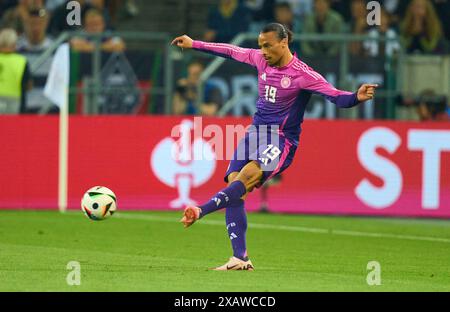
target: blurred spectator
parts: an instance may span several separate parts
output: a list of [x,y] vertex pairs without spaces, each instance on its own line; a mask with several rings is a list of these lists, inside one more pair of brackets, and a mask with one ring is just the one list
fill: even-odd
[[250,22],[250,11],[237,0],[220,0],[219,5],[210,10],[208,18],[208,29],[204,35],[204,41],[229,42],[239,33],[248,31]]
[[421,121],[432,121],[430,120],[439,121],[449,121],[449,117],[447,113],[447,100],[445,96],[439,96],[432,90],[424,90],[421,94],[416,103],[417,107],[418,114]]
[[9,9],[16,6],[17,4],[17,0],[0,0],[0,21],[1,19],[3,14]]
[[[24,27],[25,32],[19,38],[17,45],[17,50],[26,58],[31,65],[38,57],[42,53],[52,44],[53,40],[47,36],[46,31],[49,19],[49,15],[44,7],[37,7],[30,9],[28,18],[25,22]],[[36,112],[48,103],[48,99],[44,96],[43,91],[51,63],[51,58],[50,58],[33,71],[33,88],[28,91],[26,97],[27,106],[26,109],[26,113]]]
[[61,6],[61,5],[66,3],[66,0],[47,0],[45,1],[45,5],[46,9],[50,12],[53,12],[57,7]]
[[298,23],[298,19],[294,19],[294,13],[292,9],[290,4],[287,2],[280,2],[275,5],[274,10],[274,21],[283,25],[293,32],[296,33],[300,32],[300,26]]
[[345,22],[346,21],[350,21],[352,16],[351,13],[351,1],[347,0],[332,0],[330,1],[331,5],[331,8],[335,11],[341,15]]
[[211,116],[216,114],[218,110],[220,101],[220,92],[207,81],[204,86],[204,103],[197,107],[199,80],[200,82],[200,76],[204,69],[203,64],[197,61],[193,61],[188,65],[187,72],[187,78],[180,79],[177,84],[176,91],[173,100],[173,114],[178,115],[191,115],[198,114]]
[[413,0],[408,7],[405,18],[402,23],[401,32],[403,42],[408,54],[409,53],[423,53],[427,54],[434,53],[441,53],[445,52],[443,36],[442,25],[430,0]]
[[442,23],[444,34],[446,38],[446,40],[450,41],[450,0],[433,0],[433,3],[435,7],[440,19]]
[[273,10],[276,0],[245,0],[244,3],[245,6],[249,11],[251,15],[251,20],[254,22],[260,22],[265,23],[270,20],[273,20]]
[[314,1],[315,0],[305,0],[303,1],[297,1],[298,5],[297,12],[294,8],[293,10],[295,19],[300,19],[299,23],[301,28],[303,28],[303,24],[307,16],[311,15],[313,13]]
[[[280,2],[275,5],[274,12],[274,21],[283,25],[294,33],[300,33],[301,27],[299,23],[299,19],[295,19],[294,13],[291,8],[290,4],[287,2]],[[294,41],[291,45],[292,50],[297,52],[301,49],[298,41]]]
[[[76,30],[81,26],[73,25],[69,25],[67,22],[67,18],[68,12],[66,7],[68,0],[67,0],[55,7],[52,7],[52,14],[48,28],[48,32],[56,38],[61,32],[65,31]],[[78,1],[82,7],[85,1],[82,0]]]
[[106,7],[110,16],[112,25],[116,25],[117,22],[119,18],[119,11],[120,13],[124,13],[129,17],[133,17],[138,15],[139,13],[139,9],[135,1],[136,0],[106,0]]
[[363,44],[367,54],[372,57],[383,56],[392,56],[400,50],[400,45],[399,38],[398,34],[396,30],[392,25],[391,18],[387,11],[382,8],[381,13],[381,25],[370,29],[368,33],[370,37],[377,39],[384,36],[387,39],[393,39],[393,40],[384,42],[376,40],[369,40],[364,42]]
[[305,15],[306,14],[311,14],[312,12],[312,6],[313,0],[304,0],[300,1],[296,0],[276,0],[276,3],[281,3],[285,2],[289,3],[290,6],[293,12],[295,18],[300,18],[300,17]]
[[[344,30],[344,23],[341,16],[330,8],[330,0],[315,0],[314,5],[314,14],[308,17],[307,18],[303,31],[305,33],[314,34],[327,34],[342,33]],[[339,51],[339,42],[323,42],[305,41],[302,45],[302,50],[304,54],[308,56],[319,55],[336,56]]]
[[[84,27],[83,29],[85,33],[94,35],[99,34],[105,33],[105,24],[104,17],[101,11],[93,8],[86,12],[83,23]],[[125,50],[125,44],[122,39],[118,37],[114,37],[102,36],[102,40],[101,49],[107,52],[121,52]],[[71,45],[73,49],[82,52],[93,52],[95,49],[95,42],[89,37],[74,37],[71,41]]]
[[[288,18],[290,20],[292,19],[287,26],[291,27],[291,30],[295,32],[299,32],[301,28],[301,23],[307,15],[311,14],[313,0],[304,0],[300,1],[296,0],[243,0],[244,4],[249,10],[251,14],[251,31],[259,33],[262,27],[266,24],[275,21],[281,23],[281,20]],[[278,13],[284,16],[276,18],[277,10],[283,11],[285,12]]]
[[[366,4],[365,0],[351,0],[351,17],[352,15],[351,24],[351,33],[355,35],[362,35],[366,34],[368,30],[367,15],[367,11]],[[360,41],[355,41],[350,43],[350,51],[352,55],[360,56],[364,55],[363,43]]]
[[25,22],[24,27],[24,34],[19,38],[17,48],[19,52],[41,52],[48,48],[52,43],[54,41],[47,36],[46,31],[48,24],[49,20],[49,16],[46,10],[42,7],[38,7],[30,9],[28,18]]
[[6,28],[14,28],[19,35],[24,32],[24,24],[26,20],[29,16],[29,10],[34,7],[44,7],[44,0],[19,0],[18,5],[7,10],[4,14],[1,23],[1,27]]
[[[48,29],[49,33],[56,37],[63,31],[69,31],[78,30],[80,27],[76,25],[69,25],[67,22],[68,9],[66,8],[68,0],[63,3],[54,9],[50,22]],[[105,29],[111,29],[109,13],[105,8],[105,0],[76,0],[80,3],[81,9],[81,19],[84,20],[85,18],[85,14],[91,9],[97,9],[102,13],[105,24]]]
[[82,18],[84,19],[85,14],[91,9],[95,9],[101,12],[104,20],[105,22],[105,29],[111,30],[112,29],[111,18],[109,14],[109,10],[106,8],[106,4],[107,0],[83,0],[84,4],[82,8]]
[[0,31],[0,114],[17,114],[24,111],[26,106],[26,101],[25,92],[32,87],[31,76],[28,63],[25,57],[16,53],[17,38],[17,34],[15,30],[7,28]]
[[312,6],[313,0],[253,0],[242,0],[245,5],[251,12],[252,17],[252,21],[256,21],[261,22],[268,23],[273,21],[275,17],[274,14],[274,9],[277,4],[284,3],[288,3],[293,13],[295,19],[301,18],[312,13]]
[[398,28],[400,23],[404,17],[406,13],[407,8],[411,1],[412,0],[379,0],[379,1],[384,9],[389,13],[392,26]]

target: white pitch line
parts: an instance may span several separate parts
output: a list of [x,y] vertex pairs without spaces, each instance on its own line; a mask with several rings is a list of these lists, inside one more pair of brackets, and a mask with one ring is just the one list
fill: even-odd
[[[288,231],[335,235],[376,238],[385,238],[405,240],[424,241],[446,243],[450,243],[450,238],[434,237],[411,235],[407,235],[387,233],[365,232],[358,231],[340,230],[321,228],[305,227],[299,226],[277,225],[268,224],[248,223],[249,228],[262,229],[268,229]],[[142,220],[166,222],[177,222],[177,219],[164,217],[133,214],[124,214],[120,213],[115,216],[124,219]],[[200,224],[211,225],[225,226],[224,222],[212,220],[202,220]]]
[[409,240],[428,241],[435,242],[450,243],[450,239],[446,238],[436,237],[421,236],[411,235],[393,234],[387,233],[380,233],[362,232],[356,231],[336,230],[332,230],[330,234],[339,235],[356,236],[360,236],[380,238],[392,238],[396,239]]

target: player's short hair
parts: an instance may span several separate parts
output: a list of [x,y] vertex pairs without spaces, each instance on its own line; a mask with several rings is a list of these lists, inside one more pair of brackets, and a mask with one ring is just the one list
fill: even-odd
[[282,24],[278,23],[269,23],[262,29],[261,33],[276,32],[277,36],[280,40],[282,40],[286,38],[288,39],[288,43],[291,43],[293,40],[293,32],[286,26]]

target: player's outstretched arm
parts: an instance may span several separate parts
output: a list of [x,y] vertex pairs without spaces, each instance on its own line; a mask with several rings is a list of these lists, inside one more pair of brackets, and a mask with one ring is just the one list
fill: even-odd
[[[171,45],[176,45],[183,49],[193,49],[215,55],[227,58],[230,58],[240,62],[248,64],[252,66],[256,67],[256,63],[258,59],[258,55],[257,50],[244,48],[229,44],[219,43],[205,42],[191,39],[188,35],[185,35],[174,38]],[[259,55],[259,59],[263,57]]]
[[176,45],[181,48],[185,49],[189,49],[193,48],[193,39],[186,35],[181,36],[177,37],[172,41],[171,45]]
[[357,98],[359,102],[362,102],[373,99],[375,95],[375,91],[378,86],[377,84],[363,84],[359,89],[357,92]]
[[373,99],[375,95],[375,91],[378,86],[377,84],[364,84],[359,88],[357,92],[353,93],[337,89],[327,81],[321,75],[305,65],[300,68],[304,74],[300,84],[300,88],[308,90],[316,94],[322,95],[335,104],[340,108],[351,108],[365,101]]
[[326,88],[324,95],[334,103],[340,108],[350,108],[355,106],[363,102],[373,99],[375,95],[375,91],[378,86],[377,84],[363,84],[358,90],[357,92],[353,93],[336,89],[330,85],[328,85],[332,88]]

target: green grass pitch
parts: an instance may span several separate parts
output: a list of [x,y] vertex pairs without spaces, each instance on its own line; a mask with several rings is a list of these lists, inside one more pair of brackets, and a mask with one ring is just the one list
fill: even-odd
[[[99,222],[90,221],[80,212],[61,213],[46,211],[0,211],[0,291],[261,291],[450,291],[450,221],[440,220],[394,219],[350,217],[329,217],[290,215],[249,214],[248,247],[250,257],[255,266],[255,271],[214,272],[207,268],[223,264],[232,253],[224,224],[224,213],[216,213],[208,216],[187,230],[178,222],[181,212],[120,212],[108,220]],[[65,280],[70,271],[66,268],[69,261],[79,261],[81,271],[81,286],[69,286]],[[368,286],[366,279],[371,270],[366,269],[369,261],[379,261],[381,272],[381,286]]]

